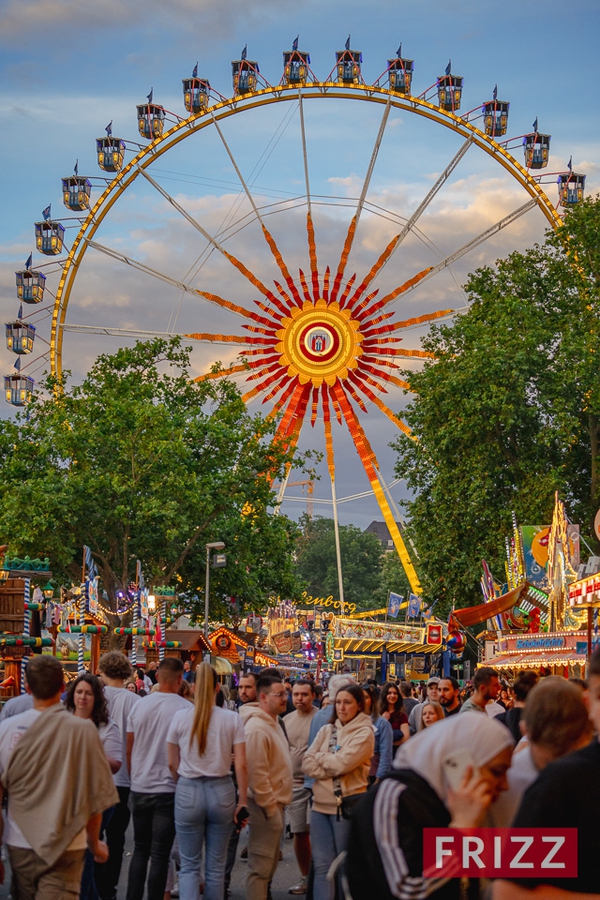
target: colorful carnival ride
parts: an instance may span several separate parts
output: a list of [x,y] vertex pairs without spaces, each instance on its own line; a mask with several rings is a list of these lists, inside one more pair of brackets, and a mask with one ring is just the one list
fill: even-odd
[[[345,429],[355,447],[414,592],[420,593],[419,579],[406,548],[364,416],[370,409],[379,411],[400,430],[409,432],[385,396],[411,386],[396,371],[430,356],[426,351],[399,346],[402,336],[454,312],[413,301],[410,315],[397,316],[394,307],[435,277],[442,281],[464,256],[486,244],[495,260],[494,237],[528,212],[536,215],[544,226],[559,227],[563,210],[582,200],[585,176],[568,169],[548,176],[550,135],[539,132],[537,118],[529,132],[507,139],[509,103],[494,96],[461,115],[465,84],[448,66],[429,88],[415,94],[415,64],[398,50],[372,84],[364,80],[362,54],[347,42],[324,81],[312,71],[308,52],[298,49],[298,39],[284,55],[283,74],[271,84],[245,50],[232,64],[233,97],[223,97],[196,68],[183,81],[184,118],[157,103],[152,90],[136,110],[139,136],[147,145],[112,135],[112,120],[94,147],[103,178],[73,174],[62,179],[62,199],[71,220],[78,217],[78,231],[68,243],[64,225],[48,205],[35,226],[36,249],[48,262],[34,265],[32,254],[16,276],[19,314],[6,328],[7,347],[17,355],[14,373],[5,376],[6,399],[15,406],[27,405],[35,386],[33,374],[45,365],[46,353],[36,355],[36,323],[52,312],[48,355],[52,374],[61,376],[65,359],[88,357],[102,335],[103,349],[151,336],[179,334],[194,341],[199,350],[213,344],[239,348],[238,359],[197,379],[241,378],[246,403],[259,399],[279,415],[278,436],[295,446],[306,423],[322,428],[334,516],[337,523],[335,439]],[[470,159],[475,173],[481,172],[480,160],[508,181],[518,204],[480,233],[440,248],[424,229],[435,220],[437,203]],[[427,154],[429,170],[441,173],[416,197],[397,206],[374,174],[384,155],[396,174],[405,142],[394,137],[405,118],[424,129],[424,155],[409,141],[411,166]],[[356,148],[360,110],[377,123],[362,180],[350,189],[339,185],[340,161]],[[145,206],[158,204],[160,216],[146,233],[150,251],[136,253],[129,238]],[[120,316],[118,303],[102,304],[103,284],[122,279],[127,317]],[[541,186],[558,177],[560,198],[555,206]],[[147,292],[160,284],[160,315],[150,311]],[[192,184],[197,197],[174,195],[171,181]],[[266,165],[278,144],[285,147],[282,166]],[[185,144],[195,137],[201,150],[186,156]],[[201,331],[198,324],[206,320],[221,331]],[[521,145],[525,154],[522,163],[510,152]],[[435,148],[448,155],[435,162],[429,158]],[[427,179],[415,172],[412,184],[425,185]],[[102,192],[94,201],[91,190],[99,183]]]
[[485,603],[452,612],[449,628],[459,631],[487,622],[487,629],[477,637],[485,646],[483,663],[514,674],[517,670],[532,668],[538,671],[577,676],[584,676],[587,659],[595,645],[593,634],[598,629],[594,622],[594,608],[600,606],[600,576],[592,575],[581,580],[577,573],[586,567],[579,563],[579,528],[568,521],[564,504],[556,494],[553,518],[550,526],[519,526],[513,517],[513,533],[506,543],[506,580],[503,587],[494,580],[487,565],[483,563],[482,589]]

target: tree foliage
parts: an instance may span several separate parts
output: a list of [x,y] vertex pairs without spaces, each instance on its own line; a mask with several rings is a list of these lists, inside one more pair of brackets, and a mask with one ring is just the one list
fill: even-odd
[[134,577],[136,559],[141,560],[146,581],[155,586],[171,584],[193,596],[204,583],[206,542],[225,541],[230,555],[227,569],[215,571],[211,587],[211,611],[220,612],[219,597],[224,593],[237,596],[242,608],[260,608],[270,593],[297,597],[301,587],[294,573],[292,558],[296,526],[285,517],[270,514],[272,479],[282,472],[290,455],[286,448],[273,442],[274,422],[248,413],[235,386],[225,379],[190,382],[188,352],[176,341],[152,340],[98,359],[81,385],[61,390],[46,399],[38,395],[18,422],[0,423],[0,458],[4,490],[0,505],[0,537],[18,555],[48,556],[59,577],[80,580],[82,545],[90,546],[110,601]]
[[[383,551],[380,541],[374,534],[364,532],[354,525],[341,525],[339,530],[344,596],[345,602],[355,603],[359,608],[371,608],[381,589],[381,566]],[[302,531],[298,539],[296,561],[298,574],[306,583],[308,593],[318,597],[332,596],[339,600],[339,588],[333,519],[322,517],[309,518],[305,515],[301,518]]]
[[598,475],[600,427],[600,380],[597,373],[600,356],[600,200],[589,200],[568,214],[559,232],[549,234],[544,245],[474,272],[466,286],[470,309],[451,324],[433,328],[423,346],[436,356],[421,372],[409,374],[415,396],[405,415],[417,441],[401,436],[396,443],[398,458],[396,471],[416,493],[408,505],[412,531],[419,553],[418,569],[427,601],[439,598],[445,606],[479,603],[480,560],[485,557],[500,579],[504,570],[504,538],[510,531],[512,510],[523,524],[549,524],[556,489],[566,501],[573,519],[581,523],[586,534],[592,535],[591,522],[600,502]]

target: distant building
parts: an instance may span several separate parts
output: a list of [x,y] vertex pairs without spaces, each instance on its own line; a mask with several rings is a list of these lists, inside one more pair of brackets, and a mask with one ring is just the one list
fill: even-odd
[[[390,534],[390,532],[386,523],[373,520],[365,530],[365,533],[371,533],[376,535],[385,551],[390,552],[394,550],[394,544]],[[403,528],[401,522],[396,522],[396,524],[402,534]]]

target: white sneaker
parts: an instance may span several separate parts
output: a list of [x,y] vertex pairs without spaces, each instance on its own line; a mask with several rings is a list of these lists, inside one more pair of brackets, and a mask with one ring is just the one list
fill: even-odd
[[299,895],[306,894],[308,885],[307,884],[307,878],[303,877],[297,884],[288,889],[288,893],[294,895]]

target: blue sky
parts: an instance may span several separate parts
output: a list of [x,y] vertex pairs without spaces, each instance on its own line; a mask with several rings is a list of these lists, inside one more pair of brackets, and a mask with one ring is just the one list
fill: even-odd
[[[465,77],[463,112],[490,98],[496,83],[499,97],[511,101],[508,136],[526,133],[537,115],[540,131],[552,133],[551,171],[563,170],[572,155],[574,170],[587,173],[587,195],[600,190],[598,54],[600,7],[592,0],[535,4],[527,0],[440,2],[306,0],[302,4],[249,0],[183,0],[134,2],[130,0],[4,0],[0,33],[0,97],[4,135],[0,173],[0,301],[6,322],[17,313],[14,276],[33,248],[33,223],[50,202],[54,217],[70,215],[61,203],[60,178],[71,173],[78,158],[80,174],[99,176],[93,143],[112,119],[114,135],[138,141],[134,109],[153,87],[155,101],[183,116],[181,81],[199,60],[199,70],[222,95],[231,96],[231,62],[245,46],[271,84],[280,80],[283,53],[299,33],[300,48],[310,51],[313,71],[324,80],[349,33],[353,47],[363,51],[365,81],[375,81],[402,41],[404,55],[415,60],[414,94],[430,86],[452,58],[452,71]],[[335,199],[315,217],[321,260],[334,268],[348,218],[364,177],[381,113],[362,103],[330,104],[306,109],[312,190]],[[71,322],[136,329],[239,332],[239,323],[207,306],[198,307],[153,280],[89,255],[70,306]],[[382,286],[398,284],[426,262],[431,246],[442,257],[523,202],[516,187],[484,157],[471,152],[423,221],[424,240],[407,241],[407,253],[383,278]],[[280,202],[273,220],[282,249],[294,263],[298,241],[305,242],[301,213],[283,209],[285,198],[304,188],[297,116],[286,108],[235,117],[227,125],[227,137],[242,171],[260,202]],[[177,278],[188,277],[226,296],[237,297],[242,289],[229,270],[199,256],[197,237],[164,207],[150,187],[136,184],[105,223],[101,239]],[[372,180],[370,199],[397,217],[407,216],[459,146],[456,136],[406,114],[392,115]],[[156,178],[211,230],[234,208],[244,211],[236,177],[215,136],[207,134],[157,164]],[[444,276],[410,295],[401,317],[465,304],[460,287],[469,271],[515,249],[522,249],[543,237],[544,221],[530,213]],[[350,262],[359,273],[369,266],[392,232],[392,223],[370,211]],[[79,378],[97,353],[113,349],[122,338],[65,337],[65,365]],[[348,442],[340,435],[338,458],[338,496],[348,496],[369,488]],[[393,478],[392,426],[376,410],[365,422],[388,483]],[[234,251],[258,269],[269,265],[252,225],[237,236]],[[341,520],[365,526],[380,515],[372,498],[341,506]],[[210,346],[195,350],[194,365],[198,374],[215,360],[233,361],[235,349]],[[315,498],[328,499],[329,488],[325,477],[315,487]],[[393,409],[400,409],[407,401],[400,392],[388,399]],[[317,429],[304,439],[304,445],[323,445]],[[66,221],[68,243],[76,235],[77,222]],[[418,331],[406,336],[404,346],[418,346]],[[11,372],[13,357],[3,350],[4,372]],[[38,334],[47,336],[47,321],[39,317]],[[547,185],[548,197],[556,203],[556,185]],[[398,501],[405,495],[400,484],[392,492]],[[303,506],[290,504],[285,508],[294,516]],[[11,415],[10,406],[3,405],[0,415]],[[269,157],[258,163],[268,144]],[[329,505],[315,510],[330,515]]]

